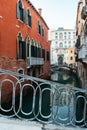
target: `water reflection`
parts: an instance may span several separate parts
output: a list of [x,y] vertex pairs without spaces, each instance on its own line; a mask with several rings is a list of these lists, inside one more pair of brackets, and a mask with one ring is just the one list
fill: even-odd
[[[67,87],[67,89],[63,87],[64,88],[58,88],[58,86],[56,86],[57,91],[58,89],[58,95],[56,92],[54,95],[54,104],[52,109],[53,111],[53,115],[54,117],[52,118],[56,117],[55,120],[55,121],[60,123],[67,124],[70,122],[71,119],[72,121],[73,115],[75,115],[75,111],[74,110],[75,106],[74,99],[75,101],[74,96],[74,90],[68,89]],[[66,84],[68,86],[72,86],[74,87],[79,86],[78,82],[74,74],[73,76],[71,73],[71,75],[64,72],[57,71],[51,74],[51,80],[62,84]]]
[[78,83],[75,76],[72,74],[70,75],[64,72],[56,71],[55,72],[51,74],[51,80],[56,82],[68,85],[73,86],[78,86]]

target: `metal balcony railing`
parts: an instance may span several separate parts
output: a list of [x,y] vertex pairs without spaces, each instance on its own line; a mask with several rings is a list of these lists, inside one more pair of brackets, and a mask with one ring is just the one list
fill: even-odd
[[44,59],[42,58],[30,57],[28,58],[27,59],[27,67],[29,67],[33,65],[43,65],[44,63]]
[[[85,90],[78,88],[67,86],[57,83],[46,80],[41,79],[25,75],[23,75],[13,72],[5,70],[0,69],[0,116],[3,117],[1,116],[12,118],[18,118],[23,120],[32,121],[34,120],[46,125],[47,124],[49,123],[57,125],[59,124],[75,126],[83,126],[87,127],[87,90]],[[9,100],[9,102],[6,101]]]

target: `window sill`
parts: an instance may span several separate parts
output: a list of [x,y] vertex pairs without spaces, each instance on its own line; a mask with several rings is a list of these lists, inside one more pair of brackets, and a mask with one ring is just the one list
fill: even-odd
[[28,25],[27,26],[30,30],[32,27]]
[[19,22],[23,23],[25,22],[19,19],[18,20]]

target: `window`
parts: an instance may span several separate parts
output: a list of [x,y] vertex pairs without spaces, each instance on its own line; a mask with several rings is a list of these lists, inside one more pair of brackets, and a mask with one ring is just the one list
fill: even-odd
[[28,37],[27,42],[27,49],[26,47],[27,53],[27,57],[29,57],[29,53],[30,41]]
[[20,19],[23,23],[24,21],[24,11],[21,0],[19,0],[17,4],[16,5],[16,15],[17,19]]
[[56,41],[55,43],[57,44],[59,42]]
[[42,49],[42,59],[43,57],[45,61],[45,49]]
[[73,60],[73,57],[70,57],[70,60]]
[[68,38],[71,39],[71,37],[72,36],[68,35]]
[[41,57],[40,54],[41,50],[39,46],[37,49],[37,57],[41,58],[39,57]]
[[63,39],[63,34],[61,32],[59,35],[59,39]]
[[43,37],[44,35],[44,27],[42,25],[41,29],[42,27],[42,33],[41,31]]
[[68,37],[64,36],[64,40],[65,39]]
[[63,43],[61,42],[59,45],[59,47],[63,47]]
[[31,57],[40,57],[40,47],[36,46],[38,45],[33,42],[35,41],[32,41],[31,48]]
[[44,27],[40,25],[40,22],[38,20],[38,26],[37,24],[38,28],[38,32],[43,38],[44,36]]
[[47,50],[47,61],[51,60],[50,59],[50,54]]
[[55,36],[56,39],[59,37]]
[[25,41],[19,41],[19,59],[25,59],[26,58],[25,45],[26,44]]
[[18,43],[17,47],[18,57],[17,55],[18,59],[26,59],[26,43],[27,42],[23,41],[22,40],[21,34],[19,34],[18,39]]
[[34,45],[31,45],[31,57],[34,57]]
[[55,32],[55,35],[57,35],[57,32]]
[[66,32],[63,33],[66,35]]
[[38,32],[41,36],[41,26],[39,20],[38,23]]
[[26,10],[26,24],[31,27],[32,27],[32,18],[29,10],[30,9]]

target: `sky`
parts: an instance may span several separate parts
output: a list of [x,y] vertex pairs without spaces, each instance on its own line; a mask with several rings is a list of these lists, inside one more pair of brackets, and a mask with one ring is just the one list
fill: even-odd
[[80,0],[30,0],[33,5],[34,5],[37,10],[39,9],[37,8],[42,8],[42,16],[50,29],[57,29],[59,27],[64,27],[65,29],[69,28],[67,29],[73,29],[75,27],[76,19],[77,8],[78,2]]

